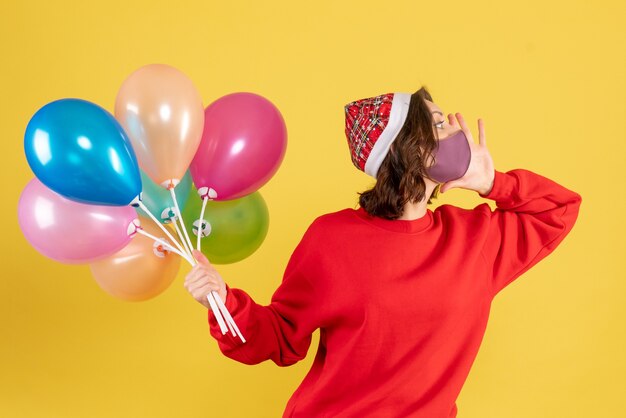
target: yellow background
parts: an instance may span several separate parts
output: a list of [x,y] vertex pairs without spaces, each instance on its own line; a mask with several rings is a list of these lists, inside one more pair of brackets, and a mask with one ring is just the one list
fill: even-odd
[[[288,258],[309,223],[318,215],[357,205],[358,193],[373,185],[369,177],[352,166],[344,133],[343,105],[352,100],[392,91],[413,91],[425,84],[444,112],[462,112],[477,138],[476,118],[484,118],[489,148],[498,171],[524,167],[546,176],[583,195],[578,224],[555,252],[500,293],[495,300],[483,345],[458,400],[459,418],[599,417],[624,416],[626,317],[624,154],[626,6],[622,1],[400,1],[281,1],[106,1],[22,2],[5,0],[0,5],[2,182],[6,187],[1,197],[7,216],[1,244],[0,317],[0,417],[278,417],[311,364],[320,338],[317,330],[306,359],[289,368],[280,368],[270,361],[251,367],[225,358],[208,332],[205,310],[183,288],[185,265],[171,288],[151,301],[132,303],[116,300],[97,287],[87,266],[62,265],[37,253],[24,238],[17,223],[17,201],[24,186],[33,177],[23,153],[23,134],[30,117],[44,104],[63,97],[79,97],[99,104],[112,112],[116,94],[125,77],[144,64],[163,62],[184,71],[194,82],[206,104],[230,92],[251,91],[267,97],[281,110],[288,128],[288,151],[278,173],[260,190],[269,207],[271,222],[266,240],[252,256],[236,264],[216,266],[229,285],[247,290],[260,304],[267,304],[280,281]],[[434,202],[472,207],[484,201],[471,191],[455,189]]]

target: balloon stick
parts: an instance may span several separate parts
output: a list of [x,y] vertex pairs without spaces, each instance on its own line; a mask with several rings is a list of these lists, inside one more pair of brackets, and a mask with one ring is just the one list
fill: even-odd
[[[243,342],[245,342],[245,340],[236,324],[224,304],[218,292],[213,290],[211,294],[207,295],[207,298],[220,327],[223,335],[229,330],[235,335],[239,335]],[[198,263],[194,259],[187,256],[173,247],[165,241],[152,235],[139,227],[135,231],[142,235],[146,236],[163,245],[186,260],[190,265],[194,266]],[[228,329],[226,326],[228,323]]]
[[[221,330],[222,334],[226,334],[229,329],[234,335],[238,335],[245,344],[246,341],[217,291],[213,290],[206,296],[209,303]],[[189,261],[191,265],[194,266],[198,263],[193,258]],[[226,326],[228,323],[228,329]]]
[[203,219],[208,199],[208,196],[204,196],[200,216],[200,223],[198,227],[197,242],[197,250],[200,251],[201,247],[201,238],[203,237],[204,229],[204,219]]
[[[228,330],[225,325],[224,320],[225,318],[232,333],[238,335],[245,344],[245,340],[234,320],[228,311],[218,292],[214,290],[206,296],[220,327],[222,334],[225,334]],[[184,224],[184,221],[178,205],[175,193],[173,186],[170,190],[175,207],[177,217],[180,219],[181,225],[186,238],[189,248],[193,248],[192,244]],[[192,258],[192,266],[194,266],[197,262]],[[202,234],[200,230],[198,234]]]
[[[220,309],[226,318],[230,325],[231,323],[232,325],[231,332],[233,332],[233,334],[237,333],[237,334],[241,339],[244,344],[246,341],[232,317],[221,299],[221,298],[217,292],[213,291],[216,300]],[[232,330],[234,327],[234,333]]]
[[176,223],[176,219],[174,219],[173,222],[177,235],[183,244],[184,247],[187,254],[191,257],[192,257],[191,249],[189,248],[179,227],[177,221]]
[[223,335],[227,333],[229,331],[226,327],[224,319],[222,314],[214,299],[214,295],[212,294],[208,294],[207,297],[208,300],[212,310],[218,323],[220,328]]
[[182,229],[184,234],[187,241],[187,244],[190,249],[194,247],[192,245],[187,231],[185,227],[184,220],[180,211],[177,201],[175,192],[174,187],[171,187],[170,190],[171,195],[175,206],[176,214],[180,220]]
[[166,247],[171,251],[177,254],[183,258],[192,265],[192,261],[185,255],[180,252],[169,244],[168,242],[154,236],[144,230],[140,227],[136,228],[136,232],[149,238],[153,239],[155,241],[160,243]]
[[171,234],[155,217],[150,211],[143,203],[141,200],[138,200],[137,203],[141,209],[143,209],[149,216],[165,233],[174,243],[177,247],[180,252],[183,253],[185,252],[181,246],[178,242]]

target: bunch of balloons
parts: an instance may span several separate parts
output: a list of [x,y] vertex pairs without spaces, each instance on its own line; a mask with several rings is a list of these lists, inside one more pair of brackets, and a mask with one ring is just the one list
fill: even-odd
[[[95,280],[108,293],[123,300],[144,300],[158,295],[170,285],[178,271],[181,258],[195,266],[192,248],[200,250],[214,263],[232,263],[250,256],[262,243],[268,231],[268,209],[258,190],[276,173],[285,155],[287,139],[286,125],[280,112],[269,100],[257,94],[240,92],[221,97],[204,108],[200,94],[184,73],[168,65],[152,64],[137,69],[124,81],[116,97],[114,115],[96,104],[82,99],[66,98],[47,103],[33,115],[25,131],[24,146],[26,157],[35,177],[26,185],[19,200],[18,219],[25,237],[36,250],[50,258],[67,264],[89,264]],[[223,333],[229,330],[245,341],[216,291],[207,296]]]

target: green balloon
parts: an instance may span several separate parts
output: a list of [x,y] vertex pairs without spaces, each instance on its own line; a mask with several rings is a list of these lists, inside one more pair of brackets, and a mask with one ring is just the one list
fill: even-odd
[[[169,190],[151,180],[149,176],[142,170],[140,170],[141,179],[143,187],[142,194],[142,201],[148,209],[161,223],[166,224],[171,222],[171,218],[175,215],[175,207]],[[177,202],[181,211],[184,211],[185,204],[188,200],[192,184],[192,178],[188,169],[181,181],[174,189]],[[142,208],[135,208],[140,216],[148,217],[148,215]]]
[[[269,226],[269,213],[265,202],[260,193],[256,191],[241,198],[221,201],[208,200],[204,215],[204,233],[201,242],[201,250],[212,264],[228,264],[242,260],[254,253],[260,246],[266,237]],[[197,244],[197,234],[202,204],[202,200],[194,187],[191,192],[182,216],[194,248]]]

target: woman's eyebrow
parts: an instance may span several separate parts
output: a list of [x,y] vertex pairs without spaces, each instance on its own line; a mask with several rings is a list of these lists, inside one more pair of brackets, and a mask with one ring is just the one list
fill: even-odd
[[435,114],[433,113],[437,113],[441,115],[442,117],[443,115],[443,113],[439,111],[435,111],[431,112],[431,113]]

